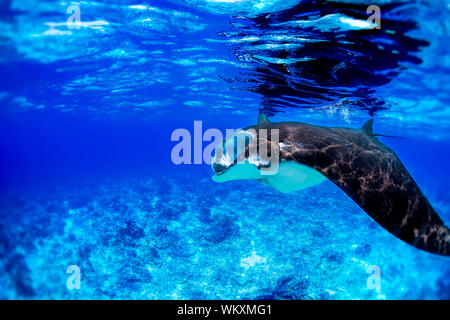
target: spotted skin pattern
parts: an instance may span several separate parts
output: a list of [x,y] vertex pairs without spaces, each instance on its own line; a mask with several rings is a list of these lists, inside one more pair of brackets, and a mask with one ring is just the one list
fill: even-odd
[[373,135],[371,119],[360,129],[329,127],[323,127],[294,122],[270,123],[266,121],[253,128],[279,129],[280,153],[280,161],[294,161],[313,168],[321,173],[339,187],[381,226],[400,239],[422,250],[441,255],[450,256],[450,232],[392,149],[382,143]]

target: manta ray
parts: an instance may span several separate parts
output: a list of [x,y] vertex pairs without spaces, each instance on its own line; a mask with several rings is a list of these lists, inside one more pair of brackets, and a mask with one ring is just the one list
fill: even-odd
[[[257,125],[243,129],[228,137],[216,149],[215,156],[212,162],[214,172],[213,181],[222,182],[239,179],[252,179],[265,183],[282,192],[289,193],[310,187],[328,179],[340,188],[372,218],[380,225],[396,237],[417,248],[439,255],[450,256],[450,232],[407,170],[393,150],[378,140],[377,135],[373,133],[373,119],[369,120],[359,129],[336,127],[325,127],[296,122],[286,122],[272,123],[260,112]],[[268,151],[266,156],[256,155],[251,150],[264,148]],[[269,171],[274,154],[278,163],[275,170]],[[235,140],[244,134],[244,143],[238,148]],[[230,144],[234,146],[232,159],[227,151]],[[263,136],[260,129],[266,129],[267,134]],[[270,132],[277,132],[276,140]]]

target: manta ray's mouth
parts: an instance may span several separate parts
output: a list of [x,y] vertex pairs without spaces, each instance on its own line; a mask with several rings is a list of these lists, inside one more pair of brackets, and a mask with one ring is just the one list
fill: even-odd
[[228,170],[229,166],[227,166],[217,163],[213,163],[212,167],[214,171],[217,175],[221,175],[222,174]]

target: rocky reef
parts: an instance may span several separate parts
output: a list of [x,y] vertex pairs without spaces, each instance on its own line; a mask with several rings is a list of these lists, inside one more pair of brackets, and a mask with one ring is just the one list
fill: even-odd
[[[194,173],[181,178],[175,176],[127,178],[91,181],[73,188],[60,188],[51,192],[5,193],[0,196],[0,299],[272,299],[405,299],[432,298],[449,299],[449,265],[447,259],[420,251],[396,239],[375,223],[337,188],[329,182],[294,194],[282,194],[264,185],[250,182],[212,183],[209,177]],[[67,287],[68,277],[67,268],[74,265],[80,269],[80,290]],[[380,271],[380,286],[374,287],[369,284],[375,265]]]

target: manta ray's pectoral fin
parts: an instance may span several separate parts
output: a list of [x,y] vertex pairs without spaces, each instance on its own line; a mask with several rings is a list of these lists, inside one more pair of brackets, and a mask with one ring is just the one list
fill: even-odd
[[[322,166],[320,161],[316,163],[316,169],[338,186],[378,223],[392,234],[406,242],[420,249],[437,254],[450,256],[450,231],[445,225],[395,153],[385,145],[374,139],[367,139],[366,143],[361,143],[358,149],[352,149],[332,150],[331,148],[315,153],[318,160],[333,156],[336,160],[329,165]],[[363,127],[366,132],[370,132],[371,122]]]

